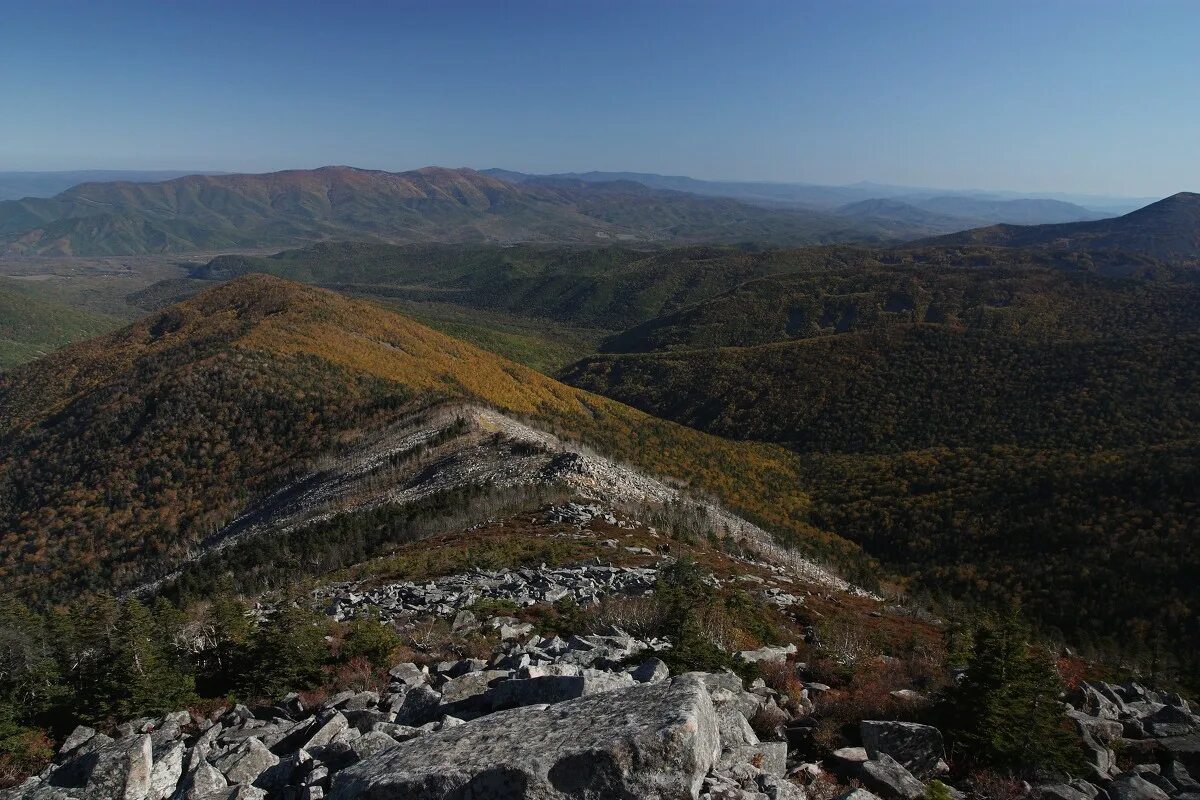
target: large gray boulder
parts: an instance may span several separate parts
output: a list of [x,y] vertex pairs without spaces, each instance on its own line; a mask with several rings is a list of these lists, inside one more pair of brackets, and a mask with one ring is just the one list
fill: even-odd
[[1200,719],[1181,708],[1170,706],[1164,706],[1155,712],[1141,719],[1144,729],[1151,735],[1159,738],[1178,736],[1184,736],[1193,732],[1200,728]]
[[719,752],[718,723],[708,692],[699,677],[687,675],[665,681],[584,697],[543,708],[529,707],[495,713],[470,723],[405,742],[367,758],[337,775],[331,796],[335,800],[442,800],[471,797],[495,800],[622,797],[667,800],[694,798]]
[[1089,796],[1076,788],[1064,783],[1057,783],[1038,786],[1034,795],[1040,800],[1092,800]]
[[881,753],[886,753],[919,779],[926,779],[935,774],[940,760],[944,757],[943,736],[937,728],[912,722],[865,720],[860,723],[861,738],[869,758],[874,759]]
[[176,742],[158,758],[154,759],[151,771],[150,783],[146,798],[150,800],[163,800],[170,797],[175,791],[183,773],[183,761],[185,753],[185,747],[183,742]]
[[183,778],[174,796],[175,800],[200,800],[205,797],[219,792],[229,786],[223,774],[215,767],[206,761],[202,760],[189,772]]
[[214,762],[215,766],[222,772],[230,784],[253,784],[265,771],[279,763],[279,759],[256,738],[250,738],[237,748]]
[[917,800],[924,795],[925,786],[900,764],[887,754],[880,752],[876,758],[864,762],[859,770],[862,784],[868,789],[886,800]]
[[[138,735],[106,744],[92,752],[83,753],[50,774],[49,784],[56,787],[81,789],[78,796],[84,800],[145,800],[150,791],[153,759],[151,738],[147,735]],[[91,741],[99,739],[96,735]]]
[[1111,800],[1168,800],[1167,793],[1140,775],[1132,773],[1127,773],[1116,778],[1108,787],[1108,793]]
[[538,704],[554,704],[582,697],[623,688],[633,684],[633,678],[625,673],[610,673],[588,670],[584,674],[555,676],[551,675],[505,681],[497,684],[488,692],[492,708],[498,710]]
[[1190,734],[1188,735],[1159,739],[1158,743],[1165,752],[1173,759],[1182,763],[1193,775],[1200,775],[1200,734]]
[[441,694],[427,685],[421,684],[408,691],[394,721],[399,724],[417,726],[425,723],[436,717],[442,699]]

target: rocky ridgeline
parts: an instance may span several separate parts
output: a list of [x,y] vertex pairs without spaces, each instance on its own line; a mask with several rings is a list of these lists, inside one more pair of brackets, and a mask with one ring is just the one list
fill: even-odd
[[369,589],[359,589],[355,583],[332,584],[316,591],[317,598],[327,602],[326,612],[338,620],[351,618],[370,610],[385,622],[401,616],[450,616],[483,600],[512,602],[521,607],[570,599],[583,606],[598,602],[603,596],[616,594],[633,595],[651,592],[658,574],[655,568],[621,567],[592,563],[558,568],[505,569],[496,571],[478,570],[423,582],[400,582]]

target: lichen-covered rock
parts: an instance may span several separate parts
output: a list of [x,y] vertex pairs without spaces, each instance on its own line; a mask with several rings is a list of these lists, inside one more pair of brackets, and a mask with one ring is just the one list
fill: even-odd
[[917,800],[924,795],[925,786],[901,765],[886,753],[879,753],[877,757],[864,762],[860,768],[860,774],[863,785],[886,800]]
[[670,800],[696,797],[703,778],[716,759],[719,746],[716,715],[702,680],[687,674],[674,679],[581,698],[542,708],[523,708],[499,712],[461,726],[399,744],[349,767],[336,777],[331,797],[337,800],[383,800],[402,796],[411,800],[443,800],[450,797],[532,798],[625,797]]
[[175,791],[183,773],[185,746],[182,742],[176,742],[159,757],[154,759],[151,770],[149,789],[147,795],[147,800],[163,800],[172,796]]
[[[148,735],[138,735],[106,744],[96,750],[79,755],[50,774],[49,784],[61,788],[82,790],[76,795],[83,800],[145,800],[149,792],[153,759],[151,739]],[[99,736],[92,736],[89,741],[96,741]]]
[[860,723],[861,738],[868,757],[874,759],[881,753],[886,753],[919,779],[926,779],[935,774],[939,763],[945,755],[942,733],[937,729],[931,726],[909,722],[876,720],[865,720]]
[[1116,778],[1108,787],[1108,793],[1111,800],[1168,800],[1167,793],[1140,775],[1132,773],[1127,773]]
[[222,771],[230,784],[252,784],[268,769],[279,763],[279,758],[271,752],[257,738],[249,738],[235,750],[225,755],[215,762],[215,766]]
[[633,683],[633,678],[625,673],[606,673],[589,670],[579,675],[546,675],[534,678],[505,681],[496,685],[489,693],[492,707],[498,710],[538,704],[552,704],[625,687]]

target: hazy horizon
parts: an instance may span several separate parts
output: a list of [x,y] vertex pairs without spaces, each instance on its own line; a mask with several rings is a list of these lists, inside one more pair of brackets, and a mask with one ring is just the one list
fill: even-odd
[[362,2],[336,7],[310,3],[168,5],[139,0],[102,7],[80,2],[14,4],[0,33],[0,91],[20,113],[0,118],[0,171],[150,170],[256,172],[344,164],[396,171],[430,165],[497,167],[527,172],[631,171],[719,180],[848,185],[861,182],[942,189],[1143,198],[1200,188],[1200,161],[1193,157],[1200,130],[1200,57],[1190,38],[1200,26],[1200,3],[1176,0],[1133,5],[1096,0],[948,2],[720,3],[551,2],[410,4]]
[[[639,170],[578,168],[563,170],[557,174],[619,173],[656,175],[661,177],[691,179],[713,183],[744,184],[812,185],[845,188],[881,189],[921,192],[944,192],[948,194],[1008,195],[1035,198],[1066,197],[1098,201],[1153,202],[1178,192],[1161,195],[1130,195],[1049,190],[1043,191],[1025,191],[1004,186],[946,187],[942,186],[885,184],[870,180],[823,184],[807,181],[750,179],[735,177],[706,177]],[[344,167],[375,171],[400,172],[427,168],[468,169],[482,172],[495,169],[532,174],[547,174],[501,166],[426,164],[395,169],[355,164],[335,164],[331,163],[262,170],[244,170],[193,168],[158,168],[150,169],[130,168],[86,167],[42,170],[38,169],[7,169],[0,166],[0,175],[63,175],[95,173],[163,174],[162,180],[188,175],[259,174],[295,170],[312,170],[330,167]],[[1184,188],[1179,192],[1188,192],[1192,190]]]

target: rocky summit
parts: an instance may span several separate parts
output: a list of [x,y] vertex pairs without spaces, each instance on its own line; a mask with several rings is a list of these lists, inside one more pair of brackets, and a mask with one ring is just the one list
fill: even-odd
[[[487,658],[448,659],[431,664],[401,663],[390,668],[385,690],[344,691],[318,701],[293,693],[264,706],[227,705],[203,714],[193,710],[125,721],[108,734],[80,725],[62,744],[50,767],[0,796],[4,800],[266,800],[375,800],[631,798],[686,800],[796,800],[839,796],[841,800],[920,800],[936,788],[952,798],[965,795],[951,786],[942,731],[930,725],[894,720],[863,720],[859,726],[863,747],[846,747],[813,761],[809,738],[814,698],[831,688],[809,680],[788,697],[757,679],[748,684],[731,671],[671,673],[664,662],[650,653],[670,650],[670,642],[640,640],[616,628],[606,635],[544,637],[518,630]],[[1181,696],[1140,686],[1084,682],[1071,694],[1068,712],[1085,745],[1087,776],[1041,783],[1032,792],[1045,800],[1196,800],[1200,787],[1200,719]],[[746,659],[802,672],[804,667],[787,661],[795,646],[744,652]]]

